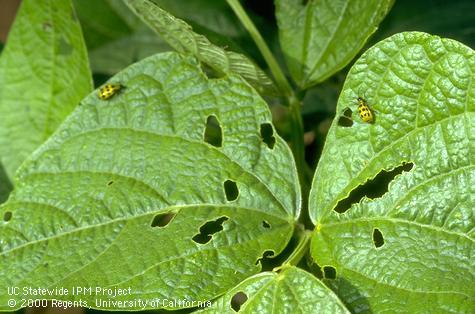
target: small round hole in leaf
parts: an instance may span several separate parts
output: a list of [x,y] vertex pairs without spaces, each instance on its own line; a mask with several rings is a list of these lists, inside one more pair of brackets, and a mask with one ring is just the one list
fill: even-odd
[[375,228],[373,231],[372,237],[375,248],[378,248],[384,245],[385,242],[384,239],[383,235],[379,229]]
[[236,312],[238,312],[243,304],[248,300],[248,299],[247,295],[243,292],[237,292],[232,298],[230,304],[231,302],[231,308]]
[[6,222],[10,221],[12,217],[12,215],[13,215],[11,211],[6,211],[3,216],[3,220]]
[[239,191],[236,182],[235,182],[231,180],[226,180],[224,183],[224,187],[226,198],[228,201],[232,201],[236,200],[239,194]]
[[325,279],[336,279],[336,269],[334,267],[330,266],[324,266],[323,269],[323,274]]
[[271,226],[267,221],[263,220],[262,222],[262,226],[267,229],[271,228]]
[[209,116],[208,116],[205,128],[204,137],[204,141],[213,146],[218,147],[222,147],[223,138],[222,133],[222,129],[220,124],[216,117],[217,116],[211,115]]
[[343,112],[343,116],[350,118],[351,118],[352,114],[352,110],[351,109],[347,107]]

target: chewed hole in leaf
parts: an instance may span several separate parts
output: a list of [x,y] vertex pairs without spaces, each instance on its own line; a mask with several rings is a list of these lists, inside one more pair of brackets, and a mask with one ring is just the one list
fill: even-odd
[[263,222],[262,220],[262,226],[267,229],[270,229],[271,227],[271,226],[268,222],[264,220]]
[[338,121],[338,125],[344,127],[351,127],[353,124],[353,120],[345,116],[340,116],[340,117]]
[[276,140],[273,134],[274,134],[274,131],[272,125],[269,123],[262,123],[260,127],[260,134],[263,141],[270,149],[273,149]]
[[240,291],[235,294],[234,295],[231,299],[231,300],[230,304],[232,309],[236,312],[238,312],[243,304],[248,300],[248,299],[247,295],[243,292]]
[[151,224],[151,227],[158,227],[162,228],[168,225],[173,219],[176,215],[175,213],[162,213],[164,214],[159,214],[154,217]]
[[200,227],[200,233],[196,234],[192,239],[193,241],[201,244],[205,244],[209,242],[212,238],[212,235],[223,230],[223,223],[229,219],[228,217],[223,216],[213,221],[209,221]]
[[268,259],[274,257],[275,252],[272,250],[265,250],[261,257],[256,260],[255,265],[256,265],[260,263],[262,264],[260,265],[264,265]]
[[354,204],[359,202],[365,196],[371,199],[379,198],[383,195],[388,191],[388,187],[390,183],[395,177],[403,172],[409,172],[413,167],[414,163],[408,162],[410,163],[405,163],[389,171],[383,170],[379,173],[372,179],[367,181],[363,184],[352,190],[347,198],[340,200],[334,210],[339,213],[344,213]]
[[352,111],[351,109],[347,107],[343,112],[343,115],[339,117],[338,124],[339,126],[346,127],[351,127],[353,124],[352,115]]
[[348,107],[346,108],[345,108],[343,112],[343,116],[348,117],[346,118],[351,118],[352,116],[352,110]]
[[107,185],[108,186],[110,186],[115,182],[112,180],[108,182]]
[[378,248],[384,245],[385,242],[384,239],[383,235],[379,229],[375,228],[373,231],[372,237],[375,248]]
[[11,211],[6,211],[3,216],[3,220],[6,222],[10,221],[11,220],[13,215]]
[[336,279],[336,268],[335,268],[331,266],[324,266],[323,269],[323,275],[325,279]]
[[228,201],[232,201],[236,200],[239,195],[239,191],[236,182],[235,182],[231,180],[226,180],[223,185],[224,185],[224,189],[226,198]]
[[204,141],[215,147],[222,147],[222,143],[223,139],[222,134],[222,129],[220,124],[216,117],[217,116],[211,115],[209,116],[208,116],[205,128],[204,137]]

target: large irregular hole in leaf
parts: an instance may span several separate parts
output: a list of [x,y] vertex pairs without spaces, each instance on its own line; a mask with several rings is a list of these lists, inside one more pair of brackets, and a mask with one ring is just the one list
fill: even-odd
[[387,192],[389,184],[395,177],[403,172],[409,172],[413,167],[414,163],[408,162],[410,163],[404,163],[400,166],[396,167],[389,171],[383,170],[377,174],[375,178],[367,181],[363,184],[352,190],[348,197],[340,201],[334,209],[337,213],[344,213],[354,204],[359,202],[365,196],[371,199],[379,198]]
[[230,304],[232,309],[236,312],[238,312],[243,304],[248,300],[248,299],[247,295],[243,292],[239,291],[241,292],[237,292],[231,299],[231,300]]
[[13,215],[11,211],[6,211],[3,216],[3,220],[6,222],[10,221]]
[[261,263],[261,266],[264,267],[264,265],[268,264],[268,260],[273,257],[274,257],[275,252],[272,250],[267,250],[265,251],[264,251],[261,257],[256,260],[255,265],[259,265],[257,264]]
[[215,115],[210,115],[207,119],[204,135],[204,141],[215,147],[222,147],[223,136],[222,135],[222,129],[220,124],[218,120]]
[[223,216],[213,221],[209,221],[200,227],[200,233],[196,234],[192,239],[194,241],[201,244],[205,244],[209,242],[212,238],[212,235],[223,230],[223,223],[229,219],[228,217]]
[[332,266],[324,266],[323,269],[323,274],[325,279],[336,279],[336,268],[335,268]]
[[162,228],[167,226],[173,219],[176,215],[176,213],[162,213],[164,214],[159,214],[154,217],[151,224],[151,227],[158,227]]
[[383,235],[379,229],[375,228],[373,231],[372,237],[374,246],[377,248],[378,248],[384,245],[385,242],[384,239]]
[[226,197],[226,198],[228,201],[232,201],[236,200],[239,195],[239,191],[236,182],[231,180],[226,180],[223,185],[224,185],[224,189]]
[[272,125],[269,123],[262,123],[260,127],[260,134],[263,141],[270,149],[273,149],[276,140],[273,134],[274,134],[274,131]]

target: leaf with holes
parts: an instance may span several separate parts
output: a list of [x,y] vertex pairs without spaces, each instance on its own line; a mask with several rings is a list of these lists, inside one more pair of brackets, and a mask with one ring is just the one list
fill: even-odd
[[276,13],[279,29],[280,42],[291,74],[300,87],[304,89],[323,81],[344,67],[353,59],[363,46],[370,35],[376,31],[378,25],[389,11],[394,1],[390,0],[377,0],[355,1],[348,0],[328,1],[276,0]]
[[273,82],[255,63],[245,56],[241,54],[226,50],[213,44],[205,37],[194,32],[190,25],[166,12],[150,0],[125,0],[129,7],[153,29],[164,38],[164,40],[179,52],[195,55],[202,62],[207,65],[215,72],[221,75],[229,73],[235,73],[239,74],[244,78],[257,90],[262,94],[271,95],[277,95],[278,93]]
[[[417,32],[410,32],[395,35],[379,43],[366,52],[351,69],[338,102],[337,115],[329,132],[324,150],[314,178],[309,204],[311,216],[316,226],[312,242],[312,255],[318,265],[336,271],[336,279],[327,281],[352,312],[469,312],[475,308],[475,264],[474,260],[475,210],[475,92],[473,84],[475,69],[475,54],[473,50],[455,41]],[[374,115],[373,123],[365,123],[358,114],[358,98],[370,108]],[[379,187],[379,191],[360,200],[368,186]],[[342,115],[351,120],[351,125],[339,123]]]
[[22,3],[10,33],[8,43],[0,58],[0,116],[3,120],[0,124],[0,157],[7,174],[11,179],[17,168],[29,154],[48,138],[85,95],[92,89],[92,84],[85,47],[81,34],[81,30],[70,1],[42,1],[26,0]]
[[236,312],[245,313],[269,313],[275,311],[285,313],[350,313],[334,293],[320,281],[308,272],[295,267],[288,267],[278,274],[271,272],[264,272],[247,279],[218,299],[208,308],[198,312],[201,313],[232,313]]
[[[297,175],[291,152],[285,142],[274,133],[272,148],[261,137],[261,128],[272,120],[266,104],[249,84],[240,77],[232,75],[217,79],[208,79],[195,58],[174,53],[166,53],[153,56],[133,65],[112,78],[109,82],[123,85],[121,90],[109,100],[100,100],[96,91],[88,96],[53,136],[33,154],[17,174],[16,188],[9,200],[0,209],[1,216],[8,217],[0,225],[0,289],[10,286],[74,287],[83,286],[132,289],[122,300],[148,299],[183,299],[199,301],[215,298],[244,279],[260,271],[259,260],[265,252],[280,253],[291,237],[295,220],[299,213],[300,199]],[[219,146],[206,135],[211,115],[214,119]],[[0,294],[0,309],[7,309],[7,294]],[[94,295],[80,297],[94,308]],[[183,304],[174,307],[189,307],[191,303]],[[137,304],[129,309],[140,309]],[[80,298],[69,295],[70,300]]]

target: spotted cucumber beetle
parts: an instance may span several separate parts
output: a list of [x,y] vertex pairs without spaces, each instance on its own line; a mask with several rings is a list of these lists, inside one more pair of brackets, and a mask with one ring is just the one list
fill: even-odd
[[369,106],[364,98],[360,97],[357,98],[358,104],[358,112],[360,117],[363,122],[368,123],[373,123],[374,121],[374,115],[372,110]]
[[100,99],[105,100],[107,100],[114,96],[122,87],[120,84],[107,84],[105,85],[99,89],[98,95]]

